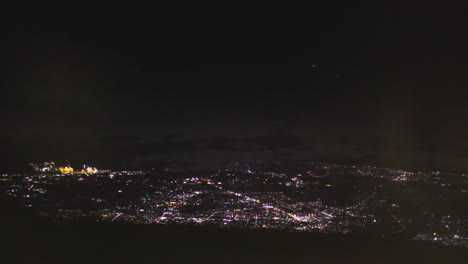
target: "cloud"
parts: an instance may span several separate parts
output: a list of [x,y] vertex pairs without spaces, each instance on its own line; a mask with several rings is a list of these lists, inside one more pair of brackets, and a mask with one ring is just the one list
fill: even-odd
[[154,161],[175,161],[189,163],[195,166],[219,164],[229,162],[235,160],[258,160],[273,159],[278,156],[285,157],[290,157],[302,149],[307,149],[306,142],[290,132],[284,131],[272,131],[263,135],[249,136],[238,138],[231,136],[223,136],[196,138],[189,135],[171,135],[159,140],[141,140],[134,145],[134,149],[138,154],[133,163],[140,165]]

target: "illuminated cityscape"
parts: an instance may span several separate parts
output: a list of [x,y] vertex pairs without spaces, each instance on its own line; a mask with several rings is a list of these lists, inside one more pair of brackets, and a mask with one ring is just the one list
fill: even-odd
[[[30,163],[30,165],[36,173],[37,172],[42,172],[53,173],[54,175],[75,174],[83,174],[87,175],[92,174],[96,174],[100,171],[97,168],[85,165],[83,165],[83,169],[80,171],[76,171],[69,165],[68,165],[61,167],[56,168],[55,162],[51,161],[53,162],[34,163]],[[103,171],[101,172],[105,172],[107,171]]]
[[259,264],[338,263],[343,264],[468,263],[468,66],[467,1],[196,1],[162,0],[101,2],[71,1],[6,1],[2,11],[2,75],[0,147],[0,224],[2,232],[0,264],[77,263],[186,263]]
[[140,224],[206,225],[229,228],[266,229],[332,233],[364,234],[374,237],[432,241],[441,244],[468,247],[468,220],[464,202],[468,197],[468,174],[433,171],[424,172],[359,165],[344,165],[313,162],[284,161],[270,164],[234,162],[224,168],[211,171],[189,171],[166,168],[136,171],[101,171],[85,165],[81,171],[74,170],[69,166],[56,168],[53,162],[32,165],[34,172],[27,174],[3,174],[0,183],[1,190],[11,196],[20,200],[28,207],[57,222],[116,222]]

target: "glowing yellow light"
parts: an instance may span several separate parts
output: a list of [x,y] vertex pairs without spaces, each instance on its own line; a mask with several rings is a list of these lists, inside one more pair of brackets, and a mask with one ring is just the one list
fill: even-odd
[[65,167],[59,167],[59,171],[63,174],[69,174],[74,172],[73,168],[69,166]]

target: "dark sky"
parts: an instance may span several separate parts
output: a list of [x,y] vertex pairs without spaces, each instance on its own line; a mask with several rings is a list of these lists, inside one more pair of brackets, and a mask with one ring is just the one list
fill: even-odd
[[1,167],[5,170],[15,169],[33,161],[55,160],[61,162],[67,159],[77,168],[84,162],[103,167],[145,167],[167,161],[180,161],[199,166],[212,166],[233,160],[315,159],[319,158],[380,162],[391,165],[468,169],[468,106],[466,102],[468,83],[468,48],[466,9],[463,4],[435,3],[428,1],[369,1],[283,1],[252,1],[185,1],[170,0],[127,4],[119,0],[109,5],[85,5],[80,3],[61,5],[16,6],[2,11],[2,60],[6,61],[2,86]]

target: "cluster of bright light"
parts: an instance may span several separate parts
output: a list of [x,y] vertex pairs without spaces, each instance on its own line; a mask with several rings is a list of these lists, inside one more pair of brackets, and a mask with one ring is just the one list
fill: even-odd
[[74,172],[74,170],[71,166],[67,166],[65,167],[59,167],[59,169],[60,173],[65,174],[70,174]]
[[[54,162],[52,161],[53,162],[36,163],[32,163],[30,164],[36,172],[46,172],[55,173],[59,172],[61,174],[71,174],[75,173],[75,170],[69,165],[62,167],[56,167]],[[84,165],[82,170],[77,172],[80,174],[84,174],[88,175],[92,174],[96,174],[100,172],[110,172],[108,171],[100,171],[95,167]]]
[[97,169],[97,168],[84,165],[84,167],[81,172],[81,173],[86,174],[95,174],[99,172]]

